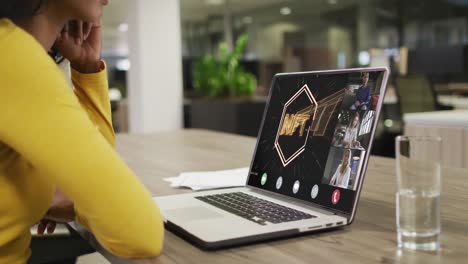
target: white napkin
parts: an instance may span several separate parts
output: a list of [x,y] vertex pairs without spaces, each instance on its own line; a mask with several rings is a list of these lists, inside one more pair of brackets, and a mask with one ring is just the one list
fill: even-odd
[[247,178],[249,172],[249,168],[241,168],[229,170],[214,171],[200,172],[184,172],[176,177],[164,178],[164,180],[170,182],[172,187],[178,188],[183,187],[189,188],[195,191],[220,188],[245,186]]

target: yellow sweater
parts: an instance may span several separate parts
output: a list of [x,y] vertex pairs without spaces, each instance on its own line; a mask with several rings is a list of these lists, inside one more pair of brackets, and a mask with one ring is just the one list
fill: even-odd
[[42,218],[49,207],[55,188],[59,186],[75,203],[77,221],[90,230],[104,247],[116,255],[129,258],[155,256],[161,253],[164,229],[159,211],[148,192],[114,150],[114,133],[112,127],[105,69],[95,74],[82,74],[72,71],[73,91],[68,88],[65,77],[38,42],[30,35],[6,19],[0,19],[0,263],[25,263],[30,255],[30,227]]

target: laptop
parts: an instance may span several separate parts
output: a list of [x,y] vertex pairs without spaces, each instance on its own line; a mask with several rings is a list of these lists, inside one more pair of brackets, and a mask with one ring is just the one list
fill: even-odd
[[385,68],[362,68],[354,69],[276,74],[273,79],[247,181],[244,187],[222,189],[159,197],[154,198],[161,210],[167,229],[205,250],[213,250],[330,229],[350,225],[354,220],[375,131],[385,92],[389,71]]

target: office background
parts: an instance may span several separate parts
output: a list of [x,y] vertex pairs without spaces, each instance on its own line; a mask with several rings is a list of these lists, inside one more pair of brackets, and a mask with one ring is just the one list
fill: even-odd
[[[405,128],[404,114],[468,108],[467,99],[463,96],[468,94],[468,1],[464,0],[359,0],[179,0],[139,0],[135,1],[113,0],[106,9],[103,21],[104,31],[104,44],[103,57],[107,60],[112,91],[119,91],[121,95],[114,100],[114,122],[118,132],[147,132],[164,131],[184,127],[197,127],[253,136],[257,134],[271,79],[276,72],[320,70],[354,67],[383,66],[391,68],[392,76],[374,147],[374,155],[393,156],[394,136],[403,133]],[[198,64],[201,58],[209,54],[218,58],[225,48],[229,51],[235,49],[236,40],[243,36],[249,38],[239,58],[239,64],[257,80],[252,95],[235,96],[229,93],[221,93],[214,97],[194,88]]]

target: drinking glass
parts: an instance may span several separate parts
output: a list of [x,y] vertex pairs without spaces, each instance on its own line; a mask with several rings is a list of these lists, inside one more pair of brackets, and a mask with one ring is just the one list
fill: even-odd
[[441,137],[399,136],[396,140],[397,182],[396,205],[397,238],[399,247],[414,250],[426,250],[431,251],[439,249],[440,245],[439,239],[441,230],[440,213],[441,173]]

